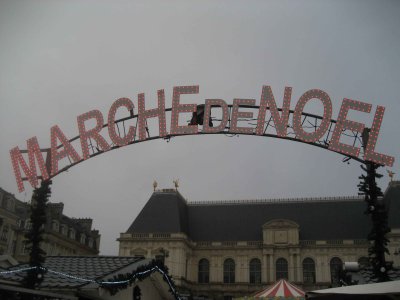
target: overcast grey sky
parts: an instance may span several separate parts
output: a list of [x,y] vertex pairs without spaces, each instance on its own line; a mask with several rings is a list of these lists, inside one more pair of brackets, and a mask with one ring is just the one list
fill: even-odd
[[[89,1],[0,1],[0,186],[23,200],[30,200],[31,188],[19,194],[10,163],[9,150],[14,147],[26,148],[26,140],[36,135],[42,147],[50,147],[50,127],[57,124],[69,138],[78,135],[76,116],[93,109],[100,109],[105,116],[115,99],[126,96],[137,103],[137,93],[146,92],[146,107],[156,107],[156,90],[165,89],[167,107],[171,107],[172,87],[180,85],[200,85],[199,95],[185,96],[185,103],[203,103],[206,98],[221,98],[231,105],[233,98],[255,98],[259,104],[262,85],[271,85],[279,106],[285,85],[293,87],[292,109],[300,96],[309,89],[318,88],[328,93],[333,102],[333,117],[336,119],[343,97],[373,104],[373,113],[378,105],[384,105],[386,110],[376,151],[395,156],[394,172],[399,173],[400,108],[399,95],[400,63],[400,1]],[[303,144],[276,139],[244,136],[231,138],[220,135],[175,138],[168,143],[163,140],[151,141],[118,149],[86,161],[54,178],[51,202],[64,202],[66,214],[71,217],[91,217],[102,235],[101,254],[117,254],[119,233],[125,232],[151,195],[153,179],[157,180],[160,188],[170,188],[174,179],[180,179],[180,192],[189,200],[251,199],[260,198],[357,195],[358,177],[361,171],[358,163],[344,164],[339,154]],[[365,116],[352,114],[371,126],[373,114]],[[385,177],[379,182],[384,191],[388,182],[386,171],[382,169]]]

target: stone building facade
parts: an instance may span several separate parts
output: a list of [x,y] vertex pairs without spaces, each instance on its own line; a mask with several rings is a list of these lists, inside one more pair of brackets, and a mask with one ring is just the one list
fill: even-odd
[[[367,263],[368,249],[367,236],[371,228],[371,222],[368,215],[364,214],[366,203],[360,197],[345,197],[300,199],[219,201],[211,202],[187,202],[178,191],[171,189],[155,191],[128,230],[119,237],[119,256],[146,256],[164,260],[182,294],[205,297],[211,299],[228,299],[251,294],[281,278],[285,278],[306,290],[310,290],[329,287],[337,284],[337,272],[345,261],[358,261],[362,264]],[[382,200],[390,207],[389,216],[389,224],[391,228],[388,260],[399,266],[400,236],[400,182],[391,182]]]
[[[64,203],[49,203],[46,213],[47,219],[44,229],[44,241],[41,247],[49,255],[71,255],[75,256],[84,255],[95,255],[99,254],[100,236],[98,230],[92,230],[92,218],[75,219],[63,215]],[[26,248],[25,241],[25,234],[30,228],[30,205],[19,200],[13,195],[0,188],[0,255],[9,255],[21,262],[26,262],[29,258],[29,254]]]

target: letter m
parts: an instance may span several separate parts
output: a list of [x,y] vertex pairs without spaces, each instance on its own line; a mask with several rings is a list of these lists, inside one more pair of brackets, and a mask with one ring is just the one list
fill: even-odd
[[[38,183],[38,177],[37,172],[36,161],[37,161],[41,174],[43,180],[47,180],[49,177],[48,172],[36,137],[33,137],[27,141],[27,150],[29,162],[29,166],[22,155],[20,148],[16,147],[10,150],[11,159],[14,172],[18,187],[19,192],[25,191],[24,190],[23,180],[27,179],[30,183],[33,188],[37,187]],[[22,178],[21,172],[21,168],[25,174],[27,178]]]

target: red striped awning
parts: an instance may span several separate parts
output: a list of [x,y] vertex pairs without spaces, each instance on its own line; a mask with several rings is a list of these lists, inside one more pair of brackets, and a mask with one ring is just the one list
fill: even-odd
[[306,293],[299,288],[283,279],[281,279],[273,285],[259,292],[255,295],[254,294],[254,298],[276,297],[286,297],[290,298],[299,297],[304,297]]

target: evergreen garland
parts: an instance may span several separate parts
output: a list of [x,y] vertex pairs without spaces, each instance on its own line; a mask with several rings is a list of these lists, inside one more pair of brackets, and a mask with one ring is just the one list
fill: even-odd
[[30,217],[31,227],[25,236],[27,238],[26,245],[27,243],[27,248],[30,252],[29,266],[36,268],[28,271],[26,276],[23,281],[26,288],[33,289],[43,281],[44,270],[42,266],[45,261],[46,252],[40,247],[40,244],[43,240],[44,224],[46,223],[46,209],[48,200],[51,194],[50,186],[52,182],[49,180],[42,180],[40,187],[36,188],[33,193],[31,203],[31,213]]
[[[152,260],[149,264],[141,266],[136,269],[134,273],[119,274],[113,277],[113,279],[109,279],[109,285],[105,282],[97,282],[101,287],[107,289],[111,295],[115,295],[118,291],[126,289],[138,280],[141,281],[157,271],[163,274],[163,280],[167,282],[168,286],[170,287],[169,292],[173,295],[175,299],[180,299],[179,295],[176,289],[175,283],[173,281],[168,275],[168,269],[163,263],[158,260]],[[116,285],[115,282],[122,282]]]
[[381,166],[372,162],[368,162],[360,167],[366,172],[366,175],[362,175],[358,178],[361,180],[358,186],[360,191],[359,195],[364,195],[366,201],[368,206],[366,213],[371,215],[373,225],[368,237],[370,244],[368,252],[371,265],[374,271],[375,276],[379,282],[387,281],[389,280],[387,272],[390,266],[386,263],[385,254],[389,254],[387,246],[389,241],[385,235],[391,231],[388,225],[388,212],[384,204],[383,200],[378,198],[383,196],[383,194],[376,182],[376,178],[380,178],[383,176],[375,171]]

